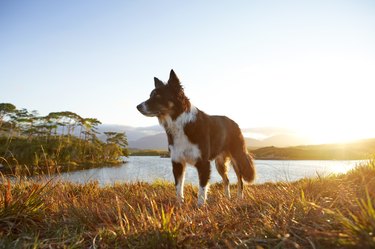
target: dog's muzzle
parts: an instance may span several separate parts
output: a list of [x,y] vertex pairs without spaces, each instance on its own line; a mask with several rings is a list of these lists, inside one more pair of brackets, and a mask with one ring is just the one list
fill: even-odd
[[145,102],[142,103],[137,106],[138,111],[144,115],[149,117],[153,117],[158,115],[157,113],[153,113],[149,111],[145,103]]
[[144,103],[140,103],[142,104],[137,105],[137,108],[139,112],[143,113],[143,107]]

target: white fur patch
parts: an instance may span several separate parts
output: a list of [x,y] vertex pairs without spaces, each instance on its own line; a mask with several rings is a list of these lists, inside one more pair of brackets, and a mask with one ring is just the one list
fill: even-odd
[[165,129],[173,138],[173,145],[169,146],[172,161],[177,162],[184,163],[186,162],[192,165],[194,165],[201,156],[201,153],[197,145],[190,142],[184,131],[185,125],[196,120],[198,109],[192,106],[189,112],[185,112],[180,115],[174,122],[170,116],[166,116],[158,120]]
[[241,184],[239,181],[237,184],[237,198],[239,199],[243,199],[243,189],[241,188]]
[[207,197],[207,193],[209,185],[208,184],[204,187],[199,186],[201,187],[199,187],[198,196],[198,205],[199,207],[205,204]]
[[184,197],[184,187],[185,173],[185,169],[184,169],[181,176],[180,177],[177,182],[176,189],[177,201],[181,203],[182,201],[183,203]]
[[230,195],[230,186],[231,185],[227,184],[223,186],[225,187],[224,188],[225,194],[227,197],[228,198],[232,197]]
[[141,110],[144,112],[148,112],[148,109],[144,101],[143,103],[142,101],[141,106]]

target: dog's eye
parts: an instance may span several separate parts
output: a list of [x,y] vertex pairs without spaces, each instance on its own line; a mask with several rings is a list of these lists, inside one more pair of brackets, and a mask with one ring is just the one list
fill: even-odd
[[157,91],[153,91],[150,95],[151,98],[159,98],[157,99],[161,98],[161,96]]

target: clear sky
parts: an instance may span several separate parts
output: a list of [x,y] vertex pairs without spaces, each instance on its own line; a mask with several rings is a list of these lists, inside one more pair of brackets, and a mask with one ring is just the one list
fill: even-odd
[[121,124],[133,126],[157,125],[157,119],[144,117],[134,107],[146,99],[153,87],[153,76],[167,81],[170,69],[174,69],[185,86],[186,93],[194,105],[210,114],[224,114],[236,120],[242,128],[263,127],[280,127],[294,130],[314,138],[317,143],[375,136],[374,94],[375,84],[375,1],[316,0],[312,1],[91,1],[23,1],[1,0],[0,5],[0,102],[10,102],[21,108],[34,109],[45,115],[50,112],[67,110],[75,112],[84,117],[95,117],[107,124]]

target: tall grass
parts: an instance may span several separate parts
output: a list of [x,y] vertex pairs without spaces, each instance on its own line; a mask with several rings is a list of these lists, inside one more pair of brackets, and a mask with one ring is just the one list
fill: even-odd
[[[95,181],[85,184],[51,181],[2,178],[0,189],[0,248],[165,248],[368,248],[375,247],[375,165],[373,161],[360,166],[344,175],[335,175],[313,179],[305,179],[291,183],[282,182],[248,186],[245,191],[244,200],[227,199],[222,192],[223,185],[217,183],[211,186],[207,205],[199,210],[196,206],[197,188],[187,184],[185,191],[185,203],[180,206],[175,205],[175,194],[174,185],[169,182],[120,184],[102,187]],[[237,186],[231,186],[233,192]]]

